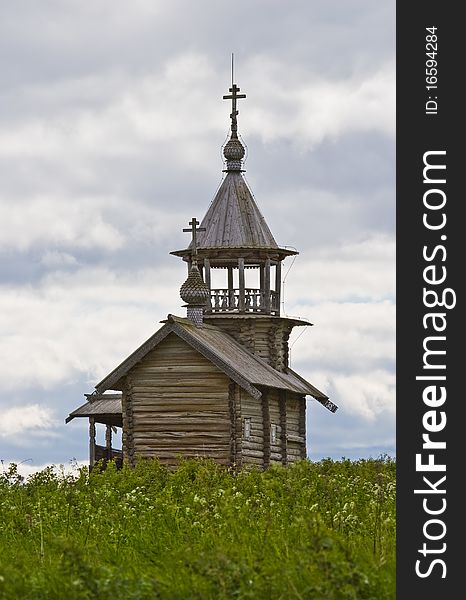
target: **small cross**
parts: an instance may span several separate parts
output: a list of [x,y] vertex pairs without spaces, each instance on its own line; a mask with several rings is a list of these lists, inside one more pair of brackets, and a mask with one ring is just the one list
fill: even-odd
[[192,253],[193,263],[197,258],[197,232],[207,231],[205,228],[198,228],[199,223],[194,216],[190,222],[189,221],[190,228],[183,228],[183,232],[192,232]]
[[232,93],[229,95],[224,95],[223,99],[232,99],[232,112],[230,115],[232,122],[232,127],[231,125],[232,132],[236,133],[237,129],[237,120],[236,118],[239,113],[237,109],[237,99],[246,98],[246,94],[238,94],[240,88],[236,84],[232,84],[232,87],[228,90]]

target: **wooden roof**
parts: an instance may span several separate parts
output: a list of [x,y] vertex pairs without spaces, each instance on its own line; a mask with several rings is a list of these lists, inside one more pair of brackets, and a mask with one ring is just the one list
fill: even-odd
[[85,396],[89,399],[86,403],[79,407],[69,414],[65,421],[67,423],[76,417],[105,416],[122,415],[122,408],[121,401],[122,393],[119,394],[89,394]]
[[152,336],[96,386],[97,393],[101,394],[107,390],[116,389],[121,379],[139,362],[168,335],[172,333],[178,336],[218,367],[223,372],[255,398],[260,398],[262,394],[259,388],[266,387],[280,389],[303,395],[310,395],[323,404],[328,406],[328,397],[308,382],[289,369],[284,373],[277,371],[262,359],[249,351],[243,346],[222,330],[214,326],[205,324],[199,327],[195,326],[190,320],[168,315],[167,322]]
[[[246,248],[278,251],[283,255],[296,254],[297,252],[279,248],[240,171],[233,171],[227,173],[217,193],[200,225],[206,231],[200,231],[197,238],[197,249],[202,256],[207,249],[233,249]],[[174,255],[183,256],[190,252],[191,244],[187,249],[173,252]]]

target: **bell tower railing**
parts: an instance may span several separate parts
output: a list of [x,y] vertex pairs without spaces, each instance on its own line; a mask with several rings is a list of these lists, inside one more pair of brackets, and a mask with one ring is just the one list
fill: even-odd
[[279,294],[275,291],[269,290],[269,302],[266,301],[266,294],[263,290],[256,288],[245,288],[244,293],[244,310],[240,310],[240,288],[216,288],[210,290],[210,304],[207,305],[206,312],[217,313],[230,313],[234,312],[279,314]]

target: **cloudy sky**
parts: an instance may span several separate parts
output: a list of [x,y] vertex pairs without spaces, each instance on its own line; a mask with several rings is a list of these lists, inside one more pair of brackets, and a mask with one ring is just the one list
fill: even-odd
[[184,315],[178,292],[186,273],[182,262],[168,253],[188,243],[181,230],[192,216],[203,217],[222,178],[221,147],[228,133],[230,107],[221,98],[230,84],[230,52],[236,52],[236,80],[248,97],[240,105],[239,128],[248,149],[245,176],[278,243],[297,247],[300,255],[285,262],[285,314],[310,319],[316,326],[295,331],[290,341],[292,367],[324,391],[341,408],[333,415],[316,402],[308,403],[308,451],[310,457],[357,458],[395,452],[395,292],[394,275],[395,3],[366,0],[239,0],[234,3],[218,0],[92,0],[22,0],[0,3],[0,459],[34,466],[88,459],[87,423],[77,419],[65,427],[64,420],[96,383],[157,329],[169,312]]

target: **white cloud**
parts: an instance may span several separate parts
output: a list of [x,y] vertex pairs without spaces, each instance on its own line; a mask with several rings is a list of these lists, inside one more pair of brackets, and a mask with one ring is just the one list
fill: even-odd
[[[0,375],[4,398],[14,393],[18,406],[36,406],[35,388],[46,388],[51,394],[47,404],[76,405],[74,386],[93,385],[157,328],[168,312],[183,314],[178,292],[186,270],[165,252],[185,245],[179,230],[188,218],[206,209],[221,171],[220,148],[228,127],[229,104],[220,100],[229,79],[229,50],[223,46],[232,28],[227,5],[207,0],[199,6],[185,1],[163,2],[148,0],[85,3],[75,0],[59,3],[44,0],[39,6],[8,3],[2,9],[0,32],[5,51],[0,57],[2,100],[0,112],[0,249],[8,258],[1,271],[6,275],[0,297]],[[277,238],[302,250],[286,281],[286,311],[316,322],[292,347],[300,370],[340,404],[343,421],[337,420],[328,441],[337,445],[349,414],[371,424],[382,423],[393,407],[394,238],[377,232],[390,232],[390,174],[394,128],[394,3],[297,2],[293,7],[271,2],[265,22],[263,1],[242,0],[240,8],[246,15],[236,39],[238,82],[249,98],[240,104],[240,133],[262,148],[253,171],[269,193],[259,201]],[[375,438],[361,429],[360,447]],[[31,426],[37,436],[53,429]],[[60,394],[68,383],[68,398]],[[37,459],[46,465],[49,454]],[[59,452],[50,446],[44,452]]]
[[394,415],[396,407],[395,402],[395,373],[384,370],[374,370],[369,367],[360,373],[342,374],[337,371],[332,372],[315,372],[315,379],[322,383],[331,399],[339,406],[339,411],[348,415],[361,418],[365,421],[370,423],[386,415]]
[[[285,284],[285,306],[288,313],[292,316],[303,304],[327,301],[373,300],[378,301],[388,297],[393,297],[395,292],[395,239],[390,236],[376,235],[362,241],[344,245],[332,244],[320,249],[313,249],[310,258],[298,257],[291,268]],[[289,305],[288,300],[294,298],[294,303]],[[287,266],[289,266],[292,259],[288,259]]]
[[77,259],[72,255],[68,253],[64,252],[60,252],[55,250],[49,250],[44,253],[41,257],[40,262],[45,266],[53,269],[58,268],[73,266],[77,265],[78,263]]
[[63,383],[73,381],[84,375],[92,385],[112,369],[160,326],[159,320],[165,318],[168,312],[183,313],[181,298],[177,301],[178,291],[185,270],[179,265],[180,269],[166,268],[118,273],[102,268],[79,268],[71,273],[58,271],[45,277],[37,286],[3,287],[0,299],[0,353],[3,359],[0,365],[0,376],[4,389],[21,389],[36,385],[48,389]]
[[302,307],[301,315],[308,315],[313,323],[313,327],[295,329],[290,340],[291,353],[300,363],[324,365],[330,369],[341,371],[362,371],[385,363],[391,367],[395,356],[395,306],[391,301],[361,303],[337,302]]
[[0,221],[0,248],[11,248],[23,252],[38,244],[50,243],[56,245],[73,246],[77,248],[90,248],[95,247],[108,250],[115,250],[121,247],[124,242],[124,236],[110,224],[104,221],[99,210],[99,204],[88,198],[73,199],[69,198],[33,197],[18,203],[11,203],[3,202],[1,208],[2,217]]
[[373,73],[357,73],[340,80],[328,79],[304,69],[299,73],[300,78],[294,80],[291,88],[287,85],[277,86],[277,82],[290,80],[286,72],[288,65],[259,56],[249,61],[245,69],[246,81],[254,92],[256,99],[244,114],[244,127],[247,132],[259,135],[269,142],[279,139],[287,139],[298,143],[307,148],[312,148],[326,138],[334,139],[348,132],[363,131],[378,131],[391,137],[395,135],[395,62],[389,62],[382,65]]
[[46,406],[42,406],[38,404],[33,404],[22,406],[14,406],[2,411],[2,416],[0,420],[0,437],[4,438],[32,434],[55,427],[57,423],[50,408]]

